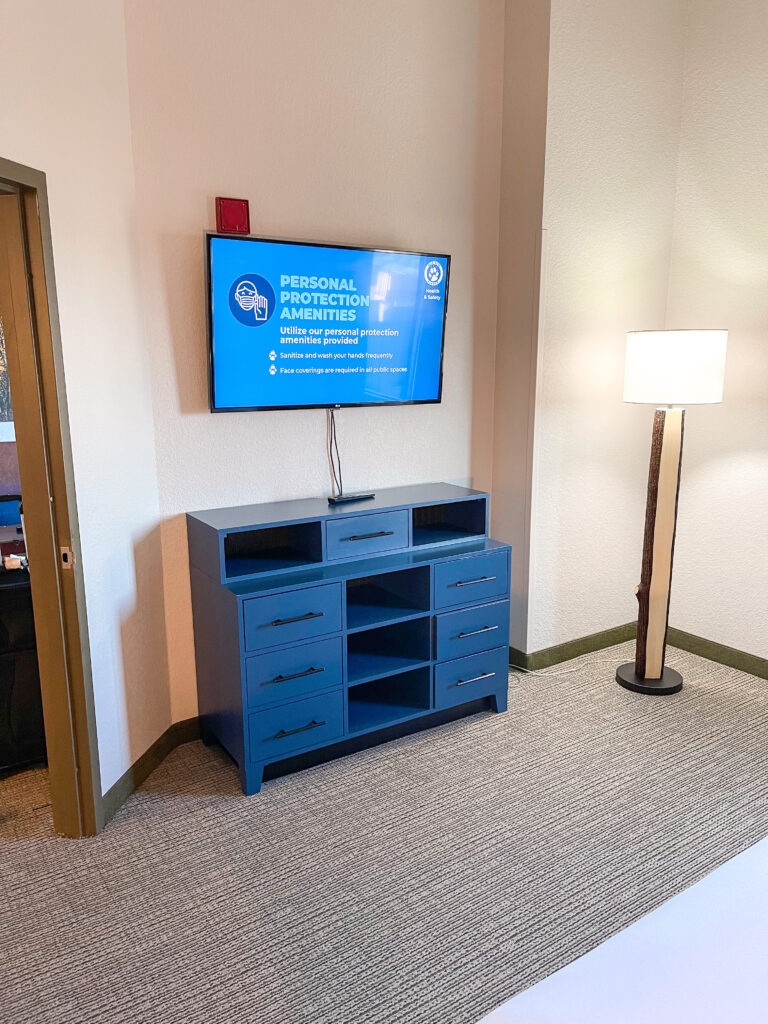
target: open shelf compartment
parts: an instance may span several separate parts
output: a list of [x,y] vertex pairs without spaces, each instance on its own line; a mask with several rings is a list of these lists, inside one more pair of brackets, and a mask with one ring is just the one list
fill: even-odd
[[486,498],[475,498],[460,501],[414,507],[412,511],[412,538],[414,547],[445,542],[463,540],[484,536],[486,532]]
[[430,617],[425,617],[348,634],[347,639],[347,678],[350,686],[388,674],[403,672],[429,661],[431,656]]
[[350,734],[383,727],[413,717],[430,709],[431,703],[431,670],[428,666],[397,675],[376,679],[348,689],[348,725]]
[[306,522],[227,533],[224,538],[225,575],[228,581],[261,573],[267,573],[300,567],[322,561],[322,528],[320,522]]
[[352,630],[393,622],[430,611],[430,566],[424,566],[358,578],[347,581],[347,629]]

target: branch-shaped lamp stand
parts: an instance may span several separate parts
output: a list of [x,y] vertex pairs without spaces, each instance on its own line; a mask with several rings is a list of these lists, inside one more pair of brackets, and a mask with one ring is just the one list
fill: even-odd
[[674,694],[682,688],[682,675],[664,664],[665,658],[671,581],[678,503],[685,411],[681,407],[655,410],[650,461],[641,579],[636,591],[639,608],[635,662],[621,665],[616,674],[617,681],[628,690],[647,694]]

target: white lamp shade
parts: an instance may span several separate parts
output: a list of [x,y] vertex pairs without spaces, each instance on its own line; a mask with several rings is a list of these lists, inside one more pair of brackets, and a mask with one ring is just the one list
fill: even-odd
[[724,330],[667,330],[631,332],[627,334],[624,392],[624,402],[681,406],[722,402],[726,352],[728,332]]

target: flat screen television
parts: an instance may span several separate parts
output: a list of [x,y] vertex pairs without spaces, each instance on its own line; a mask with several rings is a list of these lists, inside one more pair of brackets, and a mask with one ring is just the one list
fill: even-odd
[[446,255],[213,234],[206,234],[210,407],[213,412],[433,403],[441,400],[443,350],[450,258]]

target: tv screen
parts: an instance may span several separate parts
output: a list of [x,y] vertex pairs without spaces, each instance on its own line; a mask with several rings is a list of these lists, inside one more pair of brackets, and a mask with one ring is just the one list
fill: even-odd
[[441,397],[443,343],[450,260],[449,256],[211,234],[207,236],[208,308],[211,411],[225,411],[381,405],[439,402]]

